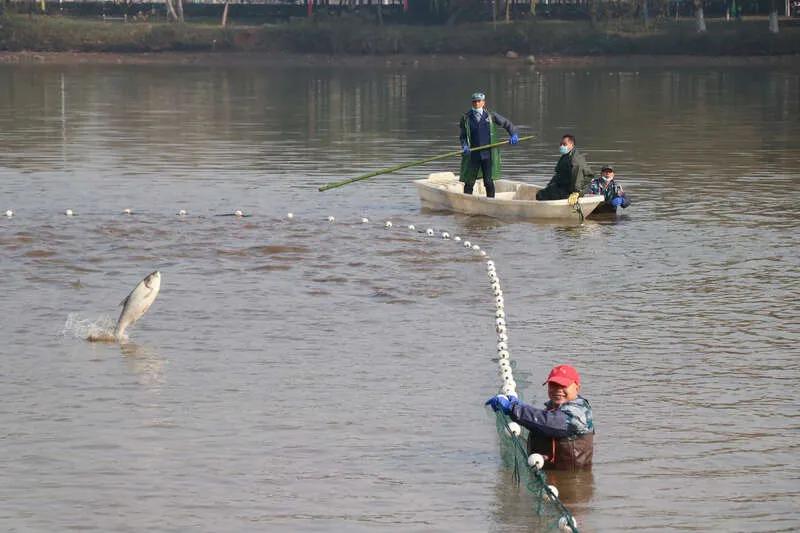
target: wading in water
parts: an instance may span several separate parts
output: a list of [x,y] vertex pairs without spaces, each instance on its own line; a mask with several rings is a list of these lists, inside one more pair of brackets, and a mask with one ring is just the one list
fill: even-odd
[[485,93],[477,92],[472,95],[472,108],[462,116],[460,123],[460,139],[462,150],[460,181],[464,183],[464,194],[472,194],[475,181],[479,177],[482,177],[487,197],[494,198],[495,192],[493,180],[500,178],[501,165],[500,150],[496,148],[471,152],[471,148],[497,143],[497,126],[504,128],[510,136],[509,143],[515,146],[519,141],[517,128],[509,120],[485,107]]
[[545,408],[541,409],[522,402],[514,395],[496,395],[486,402],[495,412],[500,410],[513,420],[529,430],[528,453],[537,453],[545,457],[544,469],[568,470],[589,469],[592,465],[594,429],[591,406],[587,400],[579,395],[580,389],[580,377],[576,369],[568,365],[559,365],[552,369],[545,383],[548,387],[549,401],[545,402]]

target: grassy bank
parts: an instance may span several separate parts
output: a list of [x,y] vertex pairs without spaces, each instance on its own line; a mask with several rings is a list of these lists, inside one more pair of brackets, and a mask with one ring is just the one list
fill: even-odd
[[231,51],[364,55],[416,54],[495,55],[511,50],[521,54],[604,55],[775,55],[800,54],[800,25],[784,24],[778,36],[768,33],[766,19],[748,20],[739,22],[709,21],[706,34],[696,34],[693,20],[665,21],[648,29],[632,21],[614,21],[593,27],[586,21],[532,21],[498,25],[476,24],[450,27],[432,26],[378,26],[354,20],[304,21],[273,26],[220,28],[209,24],[123,23],[50,16],[7,14],[0,19],[0,50],[107,52],[200,51]]

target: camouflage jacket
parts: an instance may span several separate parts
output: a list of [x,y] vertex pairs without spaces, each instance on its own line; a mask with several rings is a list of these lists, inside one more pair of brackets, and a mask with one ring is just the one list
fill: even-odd
[[630,203],[621,185],[615,180],[606,181],[602,176],[592,179],[588,187],[588,194],[600,194],[604,195],[606,204],[611,205],[612,200],[616,197],[621,197],[623,200],[622,207],[624,208],[628,207]]

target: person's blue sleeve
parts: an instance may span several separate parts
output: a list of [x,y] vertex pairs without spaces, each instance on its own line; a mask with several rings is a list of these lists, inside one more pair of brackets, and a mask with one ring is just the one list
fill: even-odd
[[548,411],[541,409],[519,402],[514,405],[511,409],[510,416],[512,420],[520,424],[530,430],[539,432],[548,436],[558,438],[568,437],[572,434],[569,424],[569,417],[562,410]]
[[496,112],[492,112],[493,118],[496,124],[503,128],[507,131],[509,135],[519,135],[517,127],[509,120]]

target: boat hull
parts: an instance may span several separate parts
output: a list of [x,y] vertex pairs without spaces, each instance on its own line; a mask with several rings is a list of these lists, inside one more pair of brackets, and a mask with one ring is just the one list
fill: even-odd
[[[536,192],[543,187],[510,180],[495,180],[495,198],[486,198],[482,183],[476,183],[473,194],[469,195],[463,193],[463,184],[451,173],[439,173],[430,175],[427,179],[415,180],[422,207],[430,210],[455,212],[470,215],[479,215],[502,219],[553,220],[580,220],[580,216],[574,206],[568,205],[567,200],[539,201],[535,199]],[[588,216],[605,201],[602,195],[591,195],[580,197],[579,202],[584,217]]]

